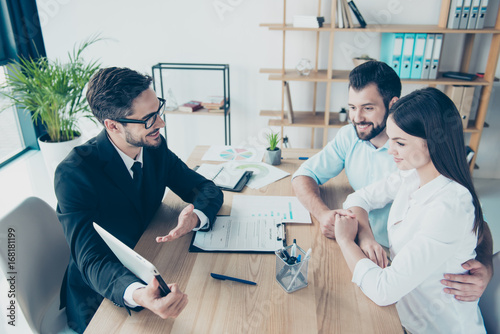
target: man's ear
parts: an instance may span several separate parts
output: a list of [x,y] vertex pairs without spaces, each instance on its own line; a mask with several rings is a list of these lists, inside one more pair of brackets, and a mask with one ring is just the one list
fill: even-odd
[[109,133],[114,133],[121,132],[122,125],[118,122],[110,119],[105,119],[104,121],[104,125],[106,129]]
[[398,101],[399,98],[395,96],[394,96],[389,103],[389,109],[391,108],[396,101]]

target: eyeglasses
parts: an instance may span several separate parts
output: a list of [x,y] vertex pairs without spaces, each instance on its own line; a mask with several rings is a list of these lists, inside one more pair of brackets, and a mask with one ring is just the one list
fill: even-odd
[[144,124],[146,129],[148,129],[152,127],[155,123],[158,116],[162,117],[161,116],[165,113],[164,112],[165,99],[158,97],[158,99],[160,103],[158,110],[147,118],[147,119],[143,120],[139,120],[124,118],[117,119],[115,120],[121,123],[133,123]]

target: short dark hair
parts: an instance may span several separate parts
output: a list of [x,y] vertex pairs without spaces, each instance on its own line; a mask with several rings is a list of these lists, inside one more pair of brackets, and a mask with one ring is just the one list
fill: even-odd
[[475,209],[475,221],[473,231],[482,235],[484,219],[479,201],[474,188],[468,164],[466,160],[462,121],[459,113],[455,105],[449,97],[439,90],[430,87],[415,91],[397,101],[390,109],[390,114],[395,123],[400,129],[409,134],[426,140],[432,162],[439,173],[467,188],[472,196]]
[[399,77],[395,71],[389,66],[386,63],[378,61],[368,61],[354,68],[349,75],[349,87],[356,91],[360,91],[370,84],[375,84],[380,95],[382,96],[385,107],[388,111],[390,101],[395,97],[399,98],[401,95],[401,82]]
[[150,87],[152,80],[150,76],[141,74],[128,68],[109,67],[109,68],[100,69],[97,73],[93,75],[89,82],[86,97],[93,114],[103,124],[105,119],[112,119],[114,120],[128,116],[133,113],[131,106],[135,98]]

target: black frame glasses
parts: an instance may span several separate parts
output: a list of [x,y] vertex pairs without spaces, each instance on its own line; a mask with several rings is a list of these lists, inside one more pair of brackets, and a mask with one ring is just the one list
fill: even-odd
[[144,120],[137,120],[133,119],[123,118],[116,119],[117,122],[124,123],[129,123],[144,124],[145,128],[148,129],[152,127],[155,123],[158,116],[163,116],[164,112],[165,99],[158,97],[157,97],[160,103],[158,110],[146,119]]

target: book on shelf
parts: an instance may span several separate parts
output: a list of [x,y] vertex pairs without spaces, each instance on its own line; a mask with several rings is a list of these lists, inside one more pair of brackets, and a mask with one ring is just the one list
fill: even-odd
[[184,112],[193,112],[203,108],[200,101],[196,101],[192,100],[190,101],[185,103],[180,106],[179,106],[178,110]]
[[355,5],[354,1],[351,0],[347,2],[349,6],[353,12],[361,27],[361,28],[365,28],[367,24],[356,5]]
[[337,18],[338,28],[354,28],[354,20],[351,14],[351,10],[354,15],[359,23],[360,27],[363,28],[367,25],[361,13],[355,3],[351,0],[337,0]]
[[[201,103],[204,108],[209,109],[219,109],[223,108],[224,104],[224,97],[222,96],[208,96]],[[227,97],[226,100],[227,102]]]
[[324,20],[325,22],[324,17],[308,16],[300,15],[297,15],[293,16],[293,27],[308,28],[318,28],[323,26]]
[[466,159],[468,164],[470,165],[471,162],[475,154],[474,150],[469,146],[466,146]]

